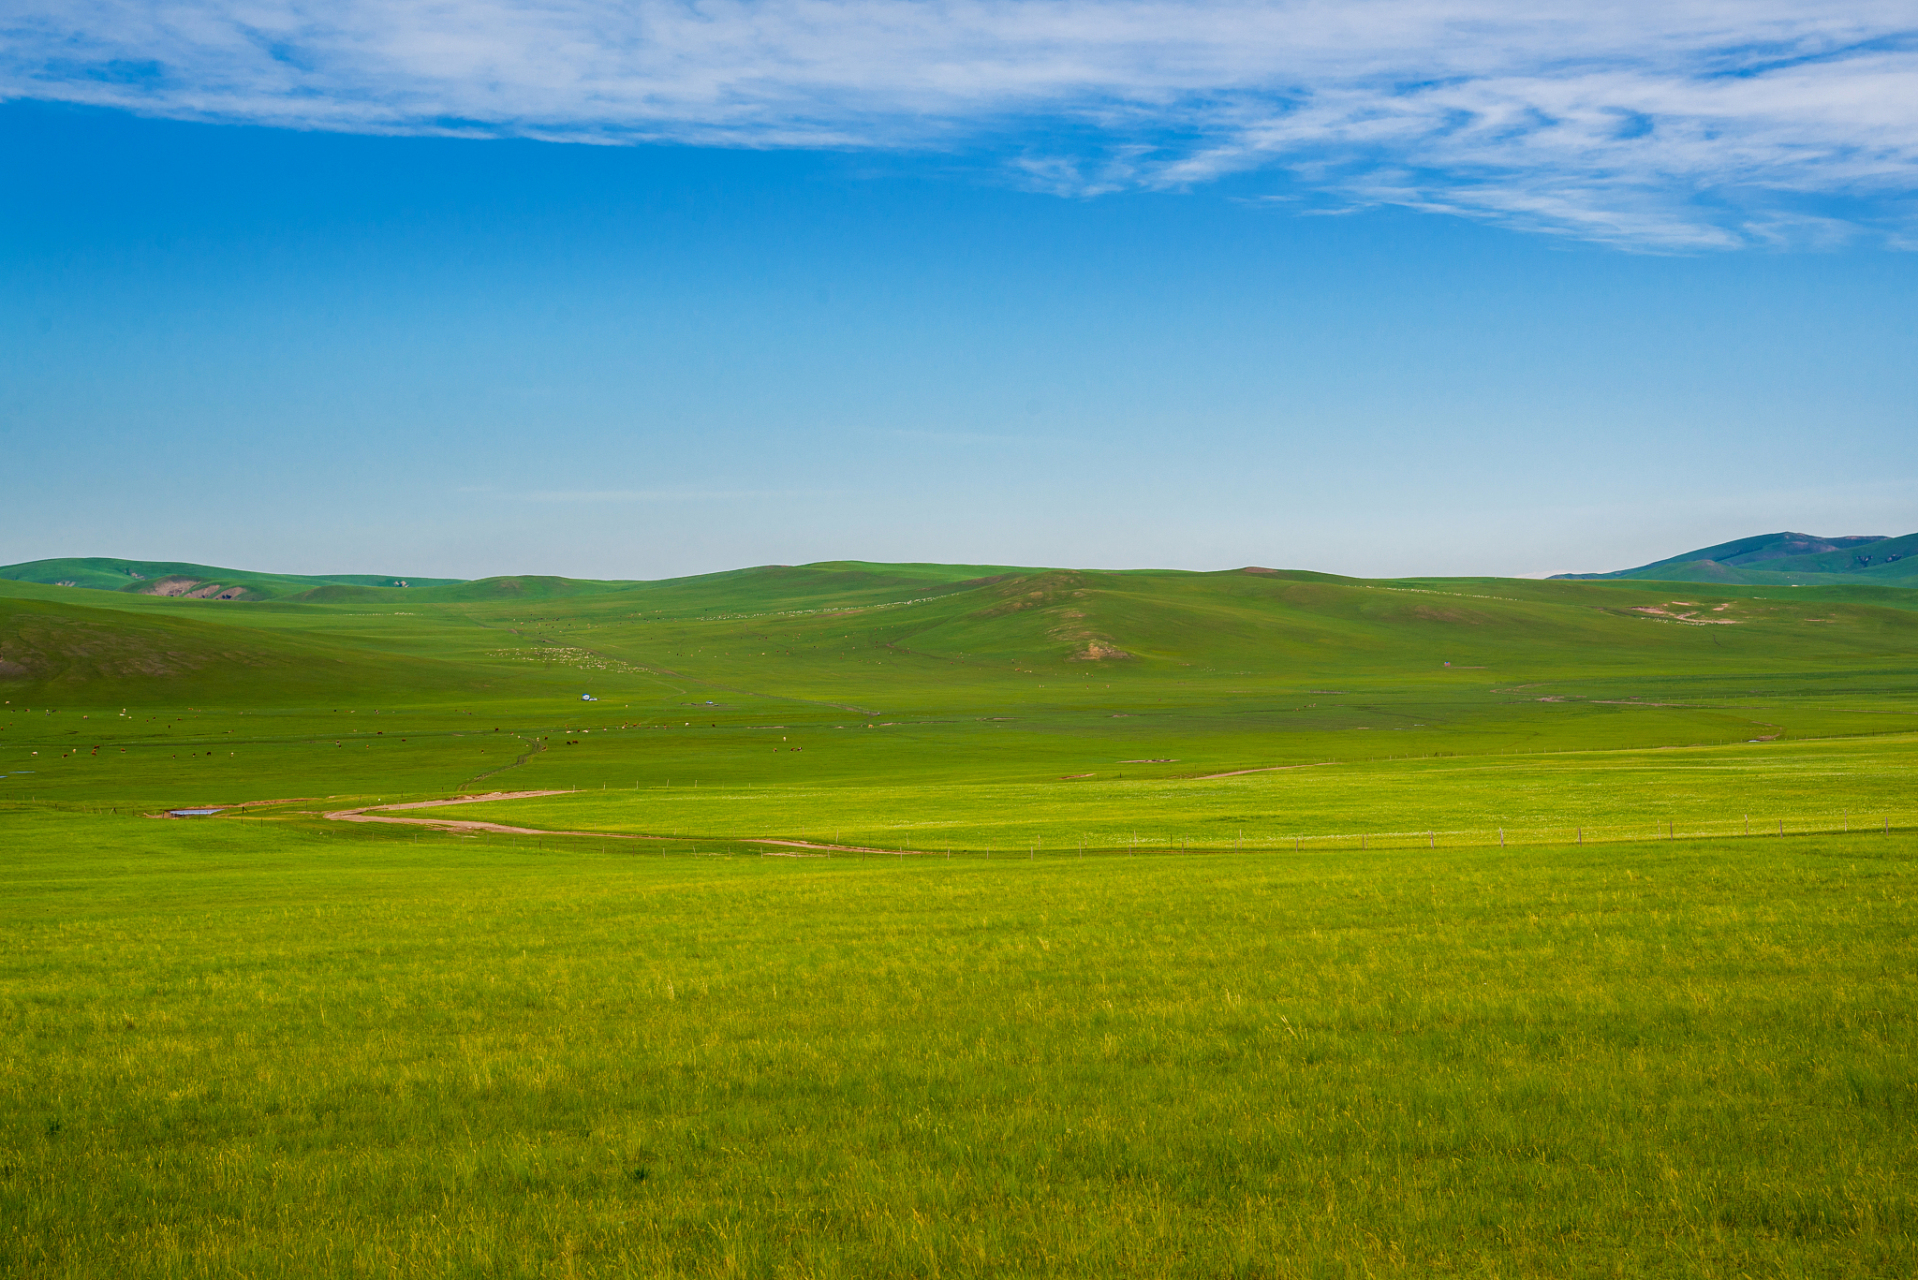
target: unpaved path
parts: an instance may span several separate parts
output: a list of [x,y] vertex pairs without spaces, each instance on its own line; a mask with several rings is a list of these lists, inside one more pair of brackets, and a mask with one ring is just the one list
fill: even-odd
[[1301,765],[1260,767],[1203,775],[1195,775],[1190,780],[1206,780],[1230,777],[1261,772],[1278,771],[1328,766],[1339,763],[1329,761]]
[[[227,804],[200,804],[176,806],[181,807],[214,809],[224,813],[236,812],[252,808],[267,806],[275,806],[314,801],[318,797],[295,797],[275,800],[257,800],[238,802]],[[151,818],[167,818],[171,815],[165,810],[142,815]]]
[[351,822],[425,826],[436,829],[484,831],[513,834],[585,836],[594,838],[664,839],[611,833],[527,828],[490,822],[432,818],[410,818],[387,816],[390,811],[425,809],[494,801],[571,794],[566,790],[533,790],[513,792],[497,792],[444,799],[369,806],[323,812],[321,816],[328,820]]
[[883,854],[894,856],[942,856],[935,851],[908,849],[893,849],[770,838],[746,838],[741,842],[802,850],[826,852],[853,852]]
[[571,793],[570,789],[549,789],[462,795],[451,798],[370,806],[359,809],[335,811],[325,814],[329,818],[339,818],[344,815],[361,813],[373,810],[405,810],[524,798],[534,798]]
[[[699,839],[723,840],[727,837],[664,836],[613,832],[530,828],[483,821],[388,816],[392,811],[424,809],[504,800],[572,794],[570,790],[535,790],[512,792],[498,792],[435,800],[368,806],[324,812],[321,816],[327,820],[421,826],[434,829],[546,836],[568,836],[595,839],[619,839],[682,842]],[[893,849],[768,838],[735,838],[739,842],[826,853],[833,852],[883,853],[897,856],[928,853],[920,850]]]

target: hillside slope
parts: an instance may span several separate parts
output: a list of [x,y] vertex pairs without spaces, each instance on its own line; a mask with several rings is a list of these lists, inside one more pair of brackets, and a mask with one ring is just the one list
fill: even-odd
[[320,635],[276,633],[224,624],[211,610],[177,617],[151,609],[135,616],[125,610],[93,608],[64,600],[26,599],[0,592],[0,686],[10,697],[108,703],[144,703],[158,700],[280,704],[329,699],[348,692],[360,697],[435,697],[477,691],[490,683],[488,671],[475,664],[443,661]]

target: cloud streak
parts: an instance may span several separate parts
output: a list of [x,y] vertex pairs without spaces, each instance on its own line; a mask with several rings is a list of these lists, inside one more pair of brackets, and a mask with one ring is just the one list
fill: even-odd
[[1184,188],[1242,174],[1283,174],[1285,190],[1326,211],[1386,204],[1433,210],[1625,246],[1676,249],[1821,242],[1870,232],[1912,240],[1912,196],[1918,189],[1918,17],[1908,0],[1624,0],[1604,5],[1488,0],[718,0],[171,0],[163,5],[125,0],[9,1],[0,16],[0,95],[97,104],[170,117],[352,131],[525,137],[568,141],[989,152],[1029,186],[1080,196],[1131,188]]

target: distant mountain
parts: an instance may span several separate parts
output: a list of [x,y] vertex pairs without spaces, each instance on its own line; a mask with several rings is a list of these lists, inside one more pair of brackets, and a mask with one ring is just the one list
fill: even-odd
[[1862,582],[1888,586],[1918,586],[1918,535],[1821,537],[1791,531],[1750,537],[1693,551],[1634,568],[1603,573],[1555,575],[1564,580],[1650,580],[1732,584],[1825,585]]
[[0,579],[150,595],[238,600],[282,599],[324,588],[345,586],[360,587],[411,588],[458,585],[465,580],[367,575],[288,575],[222,568],[182,562],[147,562],[105,557],[48,559],[0,567]]

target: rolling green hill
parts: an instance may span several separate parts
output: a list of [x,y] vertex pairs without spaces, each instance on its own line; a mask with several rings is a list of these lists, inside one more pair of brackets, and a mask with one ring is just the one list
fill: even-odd
[[[326,790],[444,791],[502,763],[494,749],[461,740],[477,717],[529,743],[571,745],[512,766],[536,782],[631,787],[636,779],[690,777],[757,785],[822,784],[807,803],[831,806],[833,786],[915,786],[960,776],[981,780],[1182,776],[1313,763],[1567,750],[1638,749],[1883,733],[1918,726],[1918,593],[1883,586],[1683,588],[1654,582],[1368,581],[1297,571],[1106,571],[843,563],[764,567],[647,584],[513,578],[331,598],[313,593],[250,604],[0,583],[0,696],[8,705],[86,715],[99,744],[135,753],[160,744],[173,707],[252,731],[273,716],[271,740],[191,775],[238,794],[310,791],[308,747],[342,741],[344,715],[398,716],[400,741],[354,759],[328,755]],[[33,770],[34,793],[91,785],[85,772]],[[165,796],[180,779],[164,769],[139,783]]]
[[[1345,762],[1497,757],[1515,753],[1659,750],[1881,735],[1918,729],[1918,592],[1848,578],[1846,586],[1686,585],[1642,581],[1362,580],[1298,571],[1107,571],[828,562],[628,584],[523,577],[399,590],[336,585],[248,605],[0,581],[0,766],[17,769],[0,793],[177,796],[184,782],[197,799],[325,792],[441,794],[506,770],[518,786],[623,788],[689,778],[744,787],[802,788],[803,803],[701,810],[715,832],[782,813],[785,829],[818,831],[820,814],[848,805],[872,816],[922,802],[924,786],[1053,786],[1060,778],[1120,783]],[[110,773],[28,758],[83,731],[92,749],[126,759]],[[179,771],[179,708],[226,753]]]
[[1782,585],[1825,584],[1861,580],[1899,586],[1918,586],[1918,533],[1899,537],[1859,536],[1828,538],[1789,532],[1756,536],[1689,552],[1636,568],[1605,573],[1556,575],[1564,580],[1643,580]]
[[150,562],[108,558],[63,558],[0,566],[0,580],[145,596],[202,600],[339,604],[516,602],[557,600],[619,592],[642,596],[653,611],[707,614],[731,610],[816,607],[828,599],[848,604],[917,591],[945,591],[964,581],[1020,571],[1001,566],[879,565],[862,562],[827,562],[804,566],[765,566],[683,578],[648,581],[587,580],[548,575],[504,575],[475,580],[367,575],[285,575],[176,562]]
[[[1110,571],[839,563],[764,567],[641,584],[524,576],[403,589],[329,584],[238,609],[215,600],[3,584],[8,680],[58,683],[73,696],[91,680],[152,681],[155,695],[241,646],[253,661],[284,648],[298,667],[308,645],[323,643],[375,663],[402,656],[440,669],[453,684],[488,676],[500,652],[575,652],[641,671],[770,691],[828,690],[857,702],[946,701],[959,686],[1015,687],[1035,673],[1128,680],[1400,678],[1476,668],[1515,674],[1652,670],[1704,676],[1730,659],[1762,668],[1903,664],[1918,652],[1918,595],[1851,576],[1842,587],[1735,586],[1678,602],[1657,582],[1470,580],[1368,581],[1300,571]],[[94,661],[123,641],[127,652],[171,657]]]
[[328,586],[407,588],[454,585],[461,580],[358,575],[286,575],[220,568],[183,562],[149,562],[106,557],[47,559],[0,567],[0,580],[7,580],[152,595],[249,600],[278,598]]

